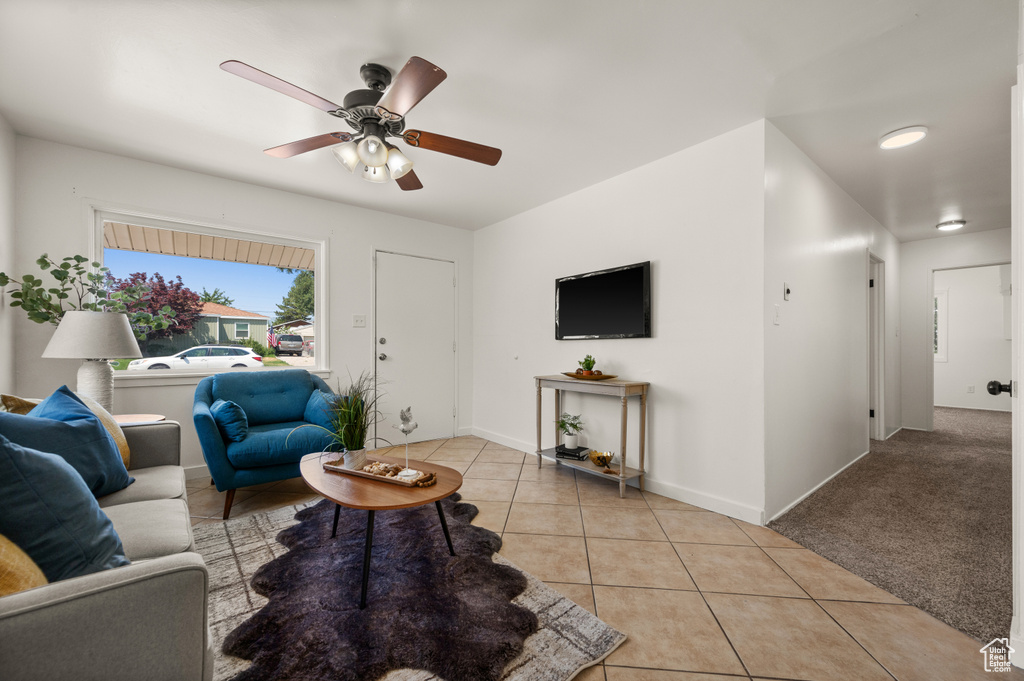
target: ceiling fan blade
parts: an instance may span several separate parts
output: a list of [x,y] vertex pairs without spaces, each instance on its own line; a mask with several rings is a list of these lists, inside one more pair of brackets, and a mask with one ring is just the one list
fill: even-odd
[[408,173],[400,178],[396,179],[396,182],[400,188],[404,191],[418,190],[424,187],[416,175],[415,172],[410,170]]
[[246,64],[235,60],[228,60],[219,65],[221,69],[291,97],[327,112],[331,112],[343,108],[338,105],[303,89]]
[[333,132],[304,139],[264,150],[266,154],[279,158],[289,158],[306,152],[352,140],[352,134],[341,132]]
[[395,78],[392,84],[376,105],[400,117],[405,115],[428,94],[447,77],[446,72],[429,62],[414,56],[409,59]]
[[496,165],[500,159],[502,153],[499,149],[433,133],[416,130],[406,130],[403,136],[405,142],[414,147],[432,150],[492,166]]

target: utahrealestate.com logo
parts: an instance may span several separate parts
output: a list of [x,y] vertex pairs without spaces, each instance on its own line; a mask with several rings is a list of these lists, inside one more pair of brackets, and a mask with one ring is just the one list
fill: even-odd
[[1010,658],[1011,654],[1015,652],[1010,646],[1007,638],[995,638],[979,650],[984,656],[984,668],[986,672],[1007,672],[1011,671],[1011,665]]

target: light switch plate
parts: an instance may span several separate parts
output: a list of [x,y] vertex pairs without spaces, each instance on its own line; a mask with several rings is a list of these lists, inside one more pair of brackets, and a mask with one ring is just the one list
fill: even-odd
[[353,315],[353,319],[352,324],[353,328],[366,328],[366,315]]

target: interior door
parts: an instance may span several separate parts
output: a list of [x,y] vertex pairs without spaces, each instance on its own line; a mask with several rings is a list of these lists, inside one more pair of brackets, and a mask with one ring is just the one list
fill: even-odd
[[398,431],[400,410],[410,406],[418,428],[409,436],[409,442],[454,437],[456,413],[455,263],[448,261],[378,251],[376,255],[375,368],[382,420],[377,429],[377,436],[396,445],[404,442],[406,438]]

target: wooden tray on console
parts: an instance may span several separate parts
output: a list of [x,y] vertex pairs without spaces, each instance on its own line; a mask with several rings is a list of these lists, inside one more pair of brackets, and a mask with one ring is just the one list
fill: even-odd
[[[403,480],[396,477],[387,477],[366,472],[362,470],[348,469],[325,462],[322,465],[324,469],[329,471],[366,478],[407,487],[412,487],[416,486],[418,478],[410,481]],[[380,462],[374,457],[366,456],[366,464]]]
[[561,372],[566,376],[581,380],[603,380],[616,378],[617,375],[606,374],[596,375],[590,375],[578,374],[567,372]]

